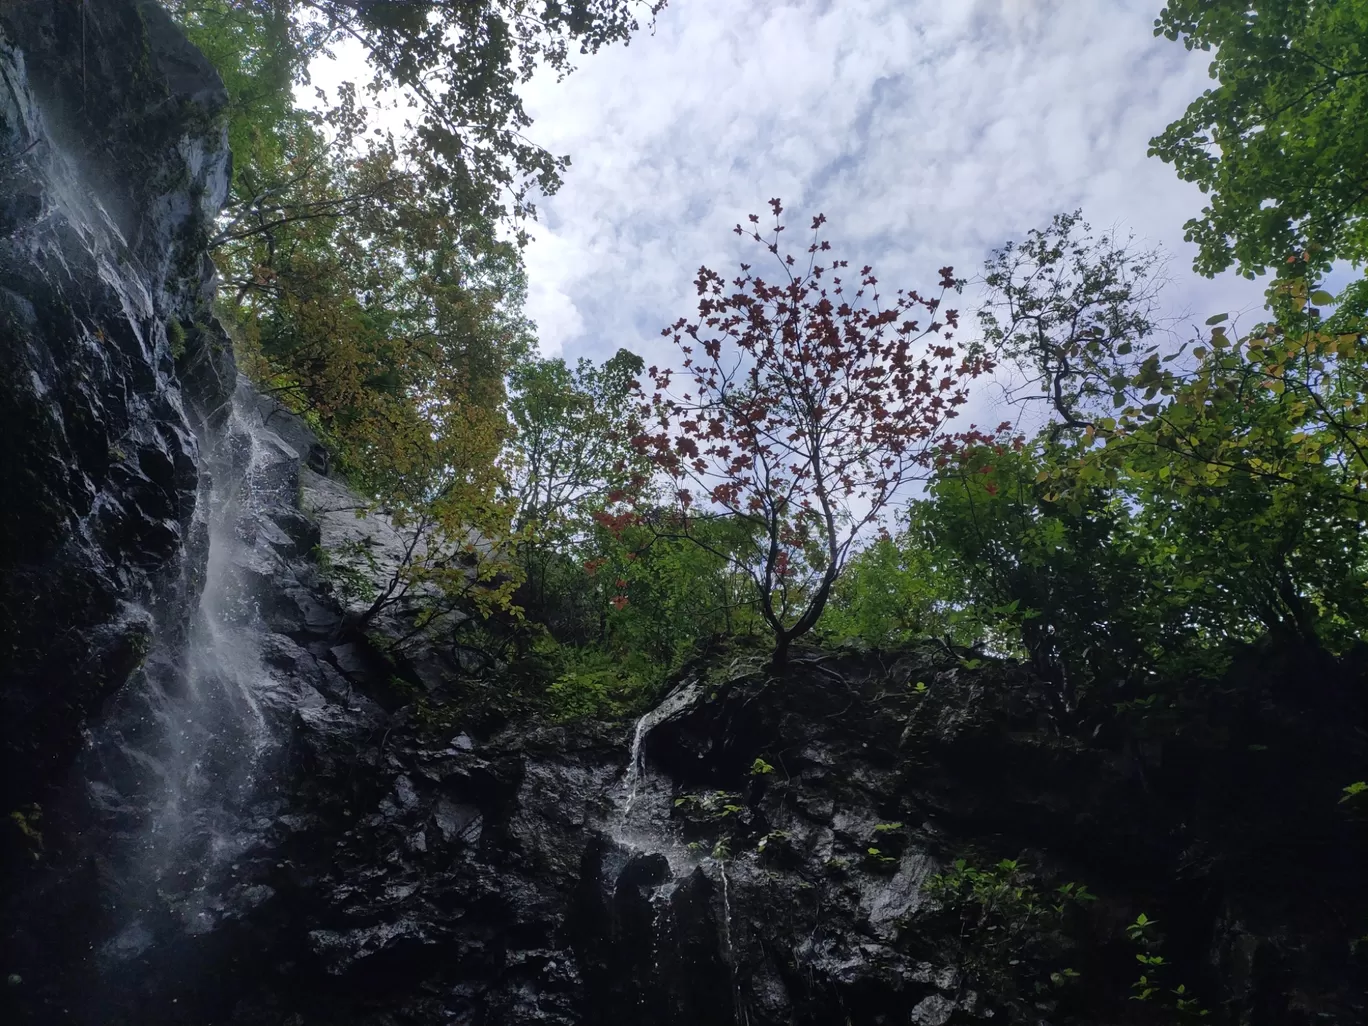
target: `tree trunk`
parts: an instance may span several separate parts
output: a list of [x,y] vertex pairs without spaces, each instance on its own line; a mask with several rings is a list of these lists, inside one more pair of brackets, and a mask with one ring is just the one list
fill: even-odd
[[776,642],[772,664],[772,668],[776,675],[781,676],[785,673],[787,666],[791,639],[788,632],[776,632]]

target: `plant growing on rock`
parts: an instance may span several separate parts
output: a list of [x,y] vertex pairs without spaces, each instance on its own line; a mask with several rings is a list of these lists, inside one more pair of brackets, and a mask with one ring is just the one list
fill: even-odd
[[1033,874],[1018,860],[1004,859],[990,867],[979,868],[961,857],[947,871],[929,877],[924,890],[940,904],[936,915],[948,916],[952,925],[958,924],[961,968],[1003,997],[1036,997],[1079,976],[1075,970],[1051,968],[1069,947],[1063,929],[1068,911],[1091,903],[1096,897],[1082,884],[1070,882],[1057,887],[1053,893],[1040,890]]
[[917,478],[952,441],[944,429],[967,398],[968,381],[992,367],[990,362],[950,342],[958,311],[941,308],[944,295],[961,287],[949,267],[942,268],[938,291],[928,296],[902,288],[887,299],[868,265],[852,277],[845,259],[819,263],[831,246],[819,236],[825,217],[816,216],[804,260],[780,252],[782,204],[776,198],[770,205],[776,222],[768,239],[761,237],[757,214],[734,231],[761,244],[780,266],[778,281],[766,281],[745,264],[730,286],[720,274],[703,266],[695,282],[700,297],[696,322],[682,318],[663,330],[683,356],[679,388],[674,369],[650,367],[651,394],[642,394],[643,429],[633,442],[673,484],[673,507],[653,525],[662,532],[700,541],[696,525],[720,518],[750,524],[754,543],[723,555],[751,581],[761,615],[775,638],[774,666],[784,667],[791,642],[814,627],[853,548],[907,483]]
[[1141,912],[1134,921],[1126,926],[1127,937],[1137,948],[1135,957],[1140,969],[1140,975],[1131,985],[1130,1000],[1159,1006],[1171,1011],[1178,1022],[1196,1022],[1206,1018],[1211,1014],[1190,991],[1186,985],[1180,982],[1170,986],[1173,966],[1159,951],[1163,940],[1157,931],[1158,923]]

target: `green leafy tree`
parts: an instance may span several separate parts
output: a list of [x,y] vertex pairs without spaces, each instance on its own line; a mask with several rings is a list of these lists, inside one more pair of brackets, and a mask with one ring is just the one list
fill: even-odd
[[1032,229],[1021,243],[1009,242],[991,255],[983,275],[989,297],[978,313],[985,347],[1017,368],[1024,380],[1009,386],[1009,398],[1021,402],[1045,401],[1053,418],[1053,432],[1087,426],[1089,411],[1111,398],[1146,342],[1158,331],[1157,298],[1164,280],[1158,252],[1136,248],[1132,240],[1109,235],[1094,238],[1080,211],[1055,216],[1046,229]]
[[755,542],[752,523],[728,518],[672,527],[674,512],[662,508],[649,524],[617,527],[610,521],[600,535],[603,564],[595,576],[606,585],[612,581],[613,591],[605,589],[604,642],[619,652],[643,652],[665,671],[675,669],[703,643],[719,636],[733,637],[761,633],[768,629],[759,611],[750,579],[736,567],[737,561]]
[[1187,238],[1199,245],[1196,270],[1209,276],[1234,265],[1249,278],[1271,269],[1280,274],[1304,252],[1314,271],[1324,271],[1336,258],[1361,263],[1368,255],[1368,51],[1368,4],[1362,0],[1171,0],[1157,18],[1155,31],[1192,49],[1215,52],[1209,73],[1217,84],[1197,98],[1182,116],[1151,141],[1150,152],[1173,165],[1182,179],[1197,183],[1209,199],[1200,216],[1187,222]]
[[572,369],[561,359],[528,359],[516,364],[511,372],[509,410],[513,431],[507,453],[510,481],[517,501],[516,528],[550,540],[583,529],[594,511],[604,508],[612,491],[624,488],[646,469],[628,442],[633,426],[635,380],[644,365],[640,357],[624,349],[598,367],[583,358]]
[[926,639],[935,638],[969,647],[982,639],[981,625],[956,599],[959,593],[955,582],[946,577],[946,563],[912,524],[893,536],[881,536],[854,555],[836,585],[815,631],[829,644],[862,643],[876,649],[891,649]]
[[643,366],[640,358],[624,349],[598,366],[582,358],[572,369],[561,359],[526,358],[515,365],[510,376],[509,414],[512,428],[502,459],[509,501],[513,508],[513,546],[527,578],[519,597],[532,619],[550,628],[560,639],[586,641],[601,635],[606,599],[584,586],[584,563],[601,555],[601,530],[593,517],[634,482],[644,485],[649,471],[630,445],[635,378]]
[[[1368,446],[1368,398],[1360,317],[1329,309],[1335,300],[1297,277],[1278,284],[1280,316],[1239,338],[1231,336],[1222,314],[1210,319],[1201,338],[1166,350],[1152,337],[1153,280],[1133,270],[1149,266],[1143,254],[1136,263],[1109,240],[1077,239],[1077,218],[1057,218],[1050,228],[996,254],[989,270],[996,293],[984,319],[991,350],[1015,362],[1049,403],[1054,419],[1036,479],[1039,500],[1075,516],[1091,511],[1097,499],[1126,510],[1124,535],[1130,547],[1145,538],[1149,602],[1157,611],[1180,595],[1185,624],[1200,637],[1249,637],[1260,632],[1343,648],[1361,616],[1362,535]],[[996,313],[1004,306],[1012,316],[999,321]],[[1163,648],[1173,648],[1167,627]],[[1001,552],[986,564],[1001,565]]]
[[[631,39],[643,16],[651,23],[666,0],[597,0],[593,3],[532,0],[382,0],[167,0],[169,8],[189,30],[192,38],[223,71],[234,106],[234,157],[261,156],[269,167],[275,126],[294,115],[287,96],[294,85],[307,83],[308,61],[344,42],[359,43],[369,60],[361,86],[377,103],[391,89],[406,95],[411,112],[400,147],[404,163],[446,207],[445,214],[482,222],[533,215],[532,192],[554,193],[569,162],[536,145],[523,134],[531,124],[518,91],[540,66],[564,75],[573,70],[573,55]],[[249,173],[240,178],[239,202],[282,204],[280,183]],[[239,166],[256,171],[251,160]]]
[[[630,37],[639,11],[653,17],[664,3],[535,4],[525,1],[378,3],[331,0],[168,0],[171,11],[225,77],[234,171],[230,200],[213,246],[225,284],[225,313],[234,324],[244,367],[261,383],[309,418],[338,456],[339,468],[366,491],[396,502],[440,493],[487,497],[497,482],[493,461],[500,449],[504,376],[530,345],[530,327],[519,313],[525,286],[517,246],[500,240],[499,221],[531,215],[530,190],[554,191],[566,162],[537,148],[522,135],[529,122],[517,92],[538,66],[568,73],[574,47],[585,53]],[[361,43],[369,62],[362,88],[347,82],[315,112],[296,107],[292,91],[307,83],[309,62],[344,40]],[[375,105],[393,87],[412,99],[414,114],[397,135],[374,128],[363,94]]]
[[1057,715],[1066,720],[1088,701],[1109,703],[1144,686],[1152,673],[1191,655],[1190,648],[1199,637],[1187,614],[1193,588],[1199,583],[1180,578],[1166,557],[1160,539],[1137,525],[1134,501],[1119,487],[1076,487],[1065,501],[1040,479],[1042,466],[1068,466],[1074,455],[1045,434],[1029,447],[1007,444],[972,449],[947,462],[931,486],[927,500],[913,504],[912,519],[922,547],[933,556],[946,599],[996,647],[1023,654],[1043,680],[1052,683]]
[[472,212],[480,220],[518,219],[535,213],[532,192],[555,193],[570,158],[555,156],[528,139],[524,131],[532,124],[518,91],[541,66],[564,76],[573,69],[573,53],[589,54],[617,42],[627,43],[644,18],[651,23],[667,0],[387,0],[292,0],[292,15],[299,24],[323,23],[328,45],[347,39],[361,43],[369,59],[371,77],[365,87],[376,97],[393,88],[410,95],[413,112],[403,153],[430,190],[446,199],[452,213]]
[[[519,510],[509,497],[500,458],[509,429],[504,410],[506,375],[531,349],[531,326],[520,314],[525,288],[518,244],[503,241],[497,224],[533,215],[532,191],[553,192],[568,161],[549,155],[522,135],[529,124],[518,91],[538,66],[569,72],[572,48],[587,53],[630,36],[638,9],[653,16],[663,3],[539,4],[508,0],[475,3],[349,3],[336,0],[169,0],[171,11],[223,75],[229,95],[228,132],[235,162],[230,197],[212,245],[222,277],[221,312],[233,332],[240,364],[258,384],[307,418],[328,446],[335,465],[406,540],[401,565],[384,569],[365,620],[425,595],[432,606],[415,626],[433,626],[455,602],[514,613],[510,587],[520,571],[504,557]],[[311,111],[295,106],[294,90],[307,84],[309,62],[344,41],[360,42],[370,62],[360,86],[349,82]],[[414,114],[398,134],[373,128],[372,109],[392,88],[410,97]]]
[[1040,1001],[1056,994],[1081,975],[1061,962],[1078,947],[1071,936],[1086,907],[1097,899],[1083,883],[1067,882],[1051,890],[1042,888],[1038,876],[1017,859],[1002,859],[994,865],[979,867],[962,858],[926,880],[926,891],[935,903],[928,915],[953,937],[949,952],[979,987],[987,987],[1015,1013],[1014,1018],[1033,1017]]

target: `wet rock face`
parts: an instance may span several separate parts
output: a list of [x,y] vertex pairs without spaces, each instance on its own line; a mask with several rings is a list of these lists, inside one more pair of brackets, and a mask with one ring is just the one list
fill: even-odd
[[[270,660],[295,675],[301,693],[280,783],[286,802],[252,861],[251,880],[225,899],[213,1001],[193,988],[179,993],[181,1016],[150,995],[126,1021],[325,1024],[734,1024],[1159,1023],[1128,1002],[1136,961],[1122,929],[1142,911],[1166,924],[1165,954],[1221,1023],[1359,1023],[1365,1006],[1348,925],[1366,911],[1354,829],[1319,793],[1364,754],[1350,726],[1290,717],[1285,709],[1252,710],[1275,762],[1242,784],[1223,755],[1172,741],[1144,752],[1060,738],[1038,711],[1047,706],[1026,670],[993,663],[968,671],[957,656],[929,648],[894,660],[798,658],[787,681],[770,680],[754,652],[719,652],[695,665],[643,735],[629,726],[512,724],[493,735],[422,721],[410,707],[387,713],[363,697],[368,685],[308,687],[317,676],[341,680],[336,653],[299,635],[274,641]],[[1061,932],[994,964],[974,960],[961,923],[928,895],[926,879],[962,854],[982,865],[1021,856],[1045,890],[1080,879],[1102,897]],[[1039,972],[1069,967],[1083,974],[1071,991],[1038,993]],[[1318,765],[1306,752],[1334,752]],[[1341,666],[1345,688],[1358,679]]]
[[[511,724],[493,731],[423,716],[418,705],[396,705],[384,660],[367,636],[346,633],[345,609],[311,558],[318,536],[296,506],[310,436],[299,422],[269,421],[244,385],[235,407],[249,414],[259,499],[237,525],[232,568],[258,598],[259,699],[273,737],[253,788],[224,827],[234,862],[186,891],[171,881],[121,919],[106,818],[85,822],[97,855],[58,868],[7,921],[25,924],[10,965],[25,982],[6,994],[20,1023],[347,1026],[410,1024],[761,1026],[1165,1023],[1126,1001],[1137,972],[1123,927],[1142,911],[1165,924],[1165,954],[1221,1023],[1358,1024],[1364,997],[1348,942],[1367,911],[1354,825],[1326,798],[1365,756],[1350,705],[1333,718],[1269,699],[1308,660],[1256,658],[1234,670],[1252,699],[1208,726],[1262,746],[1243,761],[1224,746],[1159,737],[1140,746],[1063,738],[1041,711],[1049,707],[1027,670],[932,647],[885,659],[798,653],[782,682],[766,674],[763,653],[736,647],[704,656],[639,724]],[[981,865],[1020,856],[1046,889],[1083,880],[1102,900],[1060,932],[993,962],[976,956],[961,920],[928,894],[927,878],[961,855]],[[1328,662],[1313,666],[1327,692],[1361,695],[1362,668]],[[1039,993],[1040,971],[1069,967],[1083,974],[1071,991]],[[213,450],[231,463],[238,433]],[[336,480],[328,493],[355,505]]]
[[201,482],[196,433],[219,423],[234,377],[230,352],[209,308],[212,273],[203,242],[226,193],[229,157],[218,113],[226,99],[217,77],[154,2],[46,3],[33,1],[0,8],[0,437],[0,657],[0,801],[6,811],[43,800],[71,757],[84,716],[120,684],[147,653],[153,631],[176,631],[185,621],[187,565],[203,559],[203,541],[192,524]]
[[[1331,721],[1266,702],[1287,669],[1265,660],[1235,670],[1257,698],[1213,727],[1264,740],[1243,764],[1225,749],[1170,738],[1136,746],[1062,738],[1040,711],[1049,706],[1027,670],[930,648],[887,659],[798,655],[787,680],[770,679],[761,653],[733,648],[701,659],[657,710],[635,725],[513,723],[491,734],[459,722],[438,723],[388,699],[366,638],[342,635],[343,611],[288,531],[256,526],[263,588],[265,697],[283,733],[268,779],[241,825],[253,840],[211,896],[208,922],[163,922],[128,941],[149,945],[114,976],[93,971],[77,989],[102,997],[85,1016],[53,1016],[71,980],[55,985],[24,1021],[327,1026],[410,1024],[779,1024],[1161,1023],[1127,1001],[1137,972],[1123,927],[1142,911],[1165,924],[1165,955],[1220,1023],[1359,1023],[1363,990],[1348,942],[1365,905],[1354,824],[1335,810],[1328,789],[1365,756],[1350,716]],[[1003,857],[1023,859],[1047,893],[1064,881],[1083,881],[1102,898],[1059,930],[994,962],[975,954],[962,921],[932,899],[926,881],[960,855],[986,866]],[[266,518],[278,528],[293,523],[294,448],[280,443],[271,459],[283,485]],[[1361,686],[1361,668],[1327,663],[1318,670],[1341,695]],[[1068,967],[1083,974],[1067,992],[1051,988],[1046,973]],[[278,423],[307,452],[309,439]]]

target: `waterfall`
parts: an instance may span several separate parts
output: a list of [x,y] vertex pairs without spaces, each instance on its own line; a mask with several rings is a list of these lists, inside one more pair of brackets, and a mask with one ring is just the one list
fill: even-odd
[[641,784],[646,771],[643,748],[644,739],[654,727],[692,704],[697,697],[699,690],[698,682],[690,682],[672,693],[663,701],[640,717],[636,724],[628,764],[620,790],[623,797],[619,805],[620,820],[624,823],[630,823],[632,810],[637,800]]
[[662,781],[663,786],[654,786],[646,763],[644,744],[651,731],[662,722],[693,704],[702,689],[698,682],[690,681],[669,695],[658,705],[641,716],[635,726],[626,771],[615,789],[613,803],[606,825],[609,836],[626,850],[638,853],[655,852],[665,857],[673,875],[677,877],[697,864],[698,857],[683,844],[669,825],[672,791],[669,780]]
[[723,911],[722,931],[726,948],[728,969],[730,975],[735,1019],[737,1024],[748,1023],[749,1017],[738,976],[737,956],[733,938],[733,919],[729,891],[729,881],[725,859],[718,860],[718,868],[721,879],[721,888]]
[[202,490],[193,530],[207,543],[207,556],[187,555],[183,595],[198,596],[188,631],[176,627],[184,618],[174,609],[160,609],[146,663],[113,700],[90,742],[83,768],[88,798],[97,816],[95,846],[110,885],[106,908],[113,914],[112,937],[102,945],[103,958],[116,961],[141,954],[168,929],[200,934],[214,926],[241,859],[259,844],[271,818],[259,805],[262,768],[278,740],[267,703],[274,684],[261,659],[262,622],[255,585],[271,568],[256,544],[264,510],[283,499],[279,441],[262,430],[259,417],[238,398],[224,432],[204,447],[208,486]]

